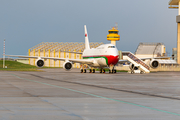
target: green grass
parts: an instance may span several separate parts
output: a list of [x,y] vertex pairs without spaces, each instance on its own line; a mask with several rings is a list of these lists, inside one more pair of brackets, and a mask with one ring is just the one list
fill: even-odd
[[0,71],[41,71],[39,70],[38,69],[36,66],[33,66],[28,64],[24,64],[19,62],[13,61],[5,61],[5,66],[7,66],[7,68],[3,68],[3,62],[4,61],[0,60]]

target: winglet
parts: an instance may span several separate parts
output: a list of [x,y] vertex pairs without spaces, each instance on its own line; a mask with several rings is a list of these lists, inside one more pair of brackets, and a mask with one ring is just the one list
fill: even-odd
[[85,35],[85,49],[90,49],[88,36],[87,31],[86,25],[84,25]]

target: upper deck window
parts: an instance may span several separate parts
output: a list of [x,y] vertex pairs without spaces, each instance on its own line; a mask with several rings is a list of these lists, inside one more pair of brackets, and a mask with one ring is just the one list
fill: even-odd
[[108,48],[115,48],[115,46],[108,46]]
[[104,49],[104,47],[97,47],[97,49]]

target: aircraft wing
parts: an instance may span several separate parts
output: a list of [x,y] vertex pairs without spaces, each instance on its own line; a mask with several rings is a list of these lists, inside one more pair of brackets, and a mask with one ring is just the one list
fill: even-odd
[[92,64],[93,62],[93,60],[87,59],[75,59],[65,58],[51,57],[41,57],[39,58],[46,59],[58,60],[65,61],[69,61],[75,63],[89,64]]
[[153,57],[149,58],[138,58],[142,60],[153,59],[166,59],[164,58],[168,59],[166,58],[172,58],[170,57]]
[[119,60],[118,63],[122,64],[126,62],[128,62],[128,60]]
[[4,56],[13,57],[26,58],[33,58],[38,59],[40,57],[36,56],[28,56],[16,55],[6,55]]
[[[138,58],[141,60],[154,59],[159,59],[170,58],[172,57],[152,57],[150,58]],[[126,62],[130,62],[127,60],[119,60],[118,63],[122,64]]]
[[69,61],[75,63],[88,64],[92,64],[93,62],[93,60],[91,59],[75,59],[65,58],[51,57],[47,57],[33,56],[28,56],[14,55],[4,55],[6,56],[13,57],[26,58],[42,59],[47,59],[56,60],[65,61]]

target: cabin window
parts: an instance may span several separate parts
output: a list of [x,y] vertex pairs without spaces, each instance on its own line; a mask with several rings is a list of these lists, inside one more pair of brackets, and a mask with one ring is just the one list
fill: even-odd
[[104,47],[99,47],[96,49],[104,49]]

